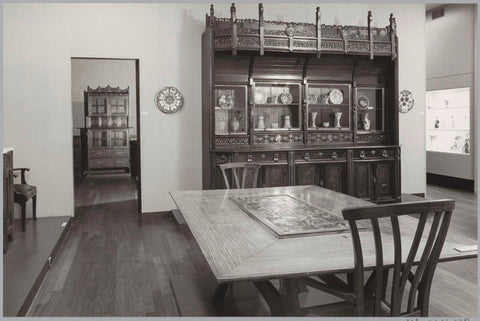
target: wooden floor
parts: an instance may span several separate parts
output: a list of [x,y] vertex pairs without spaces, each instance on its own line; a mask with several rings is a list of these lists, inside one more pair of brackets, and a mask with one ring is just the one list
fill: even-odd
[[[113,175],[95,175],[84,180],[76,190],[76,217],[73,222],[72,229],[29,312],[28,316],[178,316],[178,309],[170,284],[170,278],[195,273],[210,273],[206,263],[189,233],[177,227],[171,215],[145,216],[140,224],[136,210],[136,186],[128,174]],[[477,268],[476,259],[439,264],[432,287],[430,310],[431,316],[469,317],[477,315]],[[476,199],[475,194],[428,186],[427,198],[452,198],[458,200],[452,227],[476,239]]]

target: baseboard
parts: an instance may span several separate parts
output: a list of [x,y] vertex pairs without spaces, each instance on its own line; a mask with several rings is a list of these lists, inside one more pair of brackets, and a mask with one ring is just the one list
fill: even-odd
[[452,188],[460,189],[469,191],[474,192],[474,180],[471,180],[443,175],[431,173],[427,173],[427,184],[437,185]]
[[72,223],[72,217],[70,217],[54,247],[52,251],[43,266],[33,285],[21,307],[17,314],[17,317],[25,317],[33,302],[48,272],[58,253],[60,248],[67,236],[70,231]]
[[412,195],[420,197],[425,198],[425,193],[411,193],[411,195]]
[[172,212],[170,211],[159,211],[155,212],[147,212],[141,213],[141,217],[143,218],[154,217],[165,216],[170,214]]

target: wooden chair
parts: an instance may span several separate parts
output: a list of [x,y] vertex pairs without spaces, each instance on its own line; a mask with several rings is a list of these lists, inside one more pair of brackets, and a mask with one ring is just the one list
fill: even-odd
[[[342,209],[344,219],[348,221],[351,229],[355,260],[355,269],[353,275],[353,292],[355,311],[355,315],[365,315],[365,294],[373,300],[373,315],[382,315],[382,306],[386,306],[390,316],[428,316],[428,312],[430,291],[435,269],[444,243],[455,204],[454,200],[428,201],[350,208]],[[366,285],[364,287],[364,271],[362,246],[357,224],[361,220],[371,220],[376,260],[376,267]],[[379,218],[390,218],[394,244],[394,260],[390,302],[385,301],[385,291],[388,278],[388,271],[383,262],[383,246],[379,222]],[[401,235],[398,216],[419,213],[418,223],[406,261],[402,263],[402,254]],[[426,225],[428,216],[434,216],[429,230],[415,273],[412,269]],[[406,310],[401,311],[404,292],[409,295],[406,304]],[[405,291],[407,280],[410,284],[409,292]]]
[[36,205],[37,187],[27,184],[25,177],[25,172],[31,170],[28,168],[17,168],[12,171],[21,171],[21,184],[14,184],[14,202],[19,204],[22,208],[22,216],[21,220],[22,224],[22,231],[26,231],[26,202],[32,198],[33,216],[33,220],[36,220]]
[[[226,187],[230,189],[230,185],[229,180],[227,176],[227,170],[231,170],[233,173],[233,177],[232,188],[244,189],[245,188],[256,188],[257,186],[258,176],[261,165],[262,164],[250,162],[238,162],[236,163],[232,163],[220,164],[219,166],[222,172]],[[239,176],[241,175],[242,179],[240,183]]]

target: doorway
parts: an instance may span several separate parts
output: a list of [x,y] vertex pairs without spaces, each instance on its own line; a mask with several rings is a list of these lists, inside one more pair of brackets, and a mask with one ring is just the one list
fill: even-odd
[[141,169],[140,144],[139,59],[93,58],[71,57],[72,90],[72,109],[73,157],[75,205],[75,216],[80,208],[101,202],[105,203],[131,200],[135,201],[138,214],[142,213],[141,202]]

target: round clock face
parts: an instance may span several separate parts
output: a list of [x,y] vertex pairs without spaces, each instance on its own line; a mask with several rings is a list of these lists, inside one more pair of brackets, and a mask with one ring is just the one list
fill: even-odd
[[174,87],[164,87],[156,96],[156,104],[159,110],[165,113],[173,113],[179,110],[183,105],[183,95]]
[[414,104],[414,101],[413,96],[410,91],[406,90],[402,90],[404,91],[401,91],[399,101],[399,111],[403,113],[405,113],[409,111],[413,108]]
[[341,91],[337,89],[332,89],[329,94],[329,99],[332,103],[333,104],[341,104],[343,101],[343,95]]

